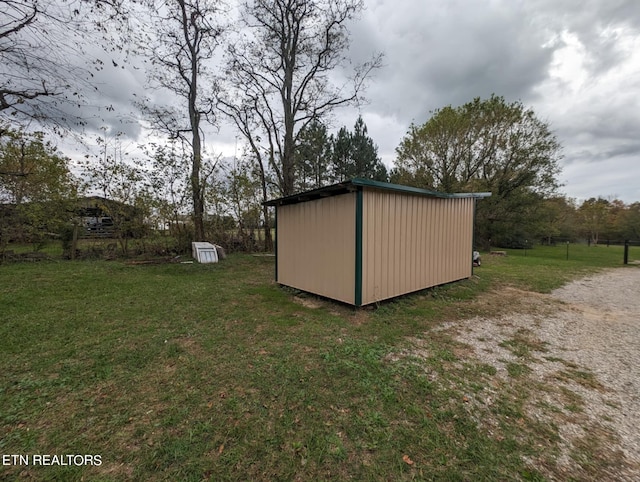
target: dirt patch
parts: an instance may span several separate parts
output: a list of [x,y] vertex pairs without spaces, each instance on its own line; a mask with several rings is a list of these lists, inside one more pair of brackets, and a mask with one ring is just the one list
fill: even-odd
[[293,302],[306,308],[313,309],[323,309],[332,315],[344,318],[348,318],[353,323],[357,325],[364,323],[368,320],[368,314],[371,310],[371,307],[358,308],[332,300],[307,293],[300,293],[292,297]]
[[555,465],[549,472],[532,459],[532,464],[553,478],[563,473],[576,477],[598,474],[610,480],[640,480],[640,429],[637,424],[640,402],[640,269],[631,267],[607,271],[573,282],[547,295],[508,289],[488,294],[478,301],[479,308],[497,303],[509,306],[510,310],[499,309],[496,316],[479,317],[445,324],[441,329],[453,334],[455,339],[471,348],[469,356],[496,369],[495,379],[506,386],[518,383],[532,388],[527,404],[527,412],[531,420],[555,425],[559,436],[558,453],[553,458]]
[[323,303],[317,299],[308,298],[297,296],[293,297],[294,302],[307,308],[314,309],[318,309],[323,307]]

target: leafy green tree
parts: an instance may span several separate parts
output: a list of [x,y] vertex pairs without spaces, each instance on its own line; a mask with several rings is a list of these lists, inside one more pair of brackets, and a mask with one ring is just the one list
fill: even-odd
[[61,154],[54,145],[45,140],[42,133],[29,134],[23,131],[7,130],[0,140],[0,202],[5,204],[5,209],[10,210],[12,215],[3,216],[2,229],[0,242],[6,244],[9,236],[26,241],[32,242],[38,246],[53,233],[59,233],[63,224],[69,221],[73,216],[74,203],[77,195],[78,182],[69,169],[69,159]]
[[590,198],[582,203],[578,209],[578,212],[581,224],[581,231],[589,240],[590,244],[597,245],[601,239],[601,235],[607,230],[610,205],[608,200],[601,198]]
[[640,241],[640,202],[637,202],[630,205],[628,205],[624,211],[622,211],[618,219],[618,230],[619,228],[623,240],[633,240]]
[[360,115],[354,126],[354,132],[349,132],[344,126],[339,130],[336,136],[331,138],[333,147],[332,164],[333,179],[338,182],[357,177],[388,182],[388,175],[386,167],[378,155],[378,149],[369,135],[366,125]]
[[556,239],[567,240],[574,240],[577,236],[577,218],[575,201],[562,196],[556,196],[544,200],[539,207],[540,215],[540,220],[537,238],[547,244],[552,244]]
[[546,198],[554,194],[559,186],[557,179],[561,147],[547,124],[536,117],[534,112],[519,102],[508,103],[501,97],[494,95],[484,101],[478,98],[459,107],[447,107],[435,111],[430,119],[421,126],[412,125],[397,149],[397,156],[392,176],[393,180],[420,187],[448,192],[463,191],[491,191],[492,197],[478,203],[476,239],[484,245],[507,238],[512,242],[517,238],[533,236],[538,214],[537,206]]
[[622,221],[625,212],[629,209],[624,202],[618,199],[611,199],[609,202],[609,206],[606,227],[605,231],[603,235],[606,239],[606,241],[619,242],[623,241],[626,237],[624,231]]

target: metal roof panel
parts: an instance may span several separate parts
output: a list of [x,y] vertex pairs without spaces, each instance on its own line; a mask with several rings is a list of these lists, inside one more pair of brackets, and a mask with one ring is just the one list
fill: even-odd
[[324,197],[338,195],[356,190],[360,187],[366,187],[387,190],[421,196],[441,198],[484,198],[492,196],[490,192],[472,193],[446,193],[425,189],[361,178],[354,178],[350,180],[316,189],[267,201],[261,204],[268,206],[275,206],[300,203],[317,199]]

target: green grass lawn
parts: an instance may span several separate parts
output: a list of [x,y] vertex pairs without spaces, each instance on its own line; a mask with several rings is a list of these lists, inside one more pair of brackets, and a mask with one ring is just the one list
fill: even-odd
[[[565,247],[510,252],[504,259],[486,255],[472,279],[383,303],[379,307],[359,310],[280,288],[273,281],[273,258],[235,255],[216,265],[180,264],[132,265],[121,262],[43,262],[0,265],[0,448],[1,454],[45,455],[100,455],[101,465],[69,466],[0,465],[0,479],[61,480],[483,480],[544,480],[542,475],[524,463],[523,456],[542,457],[558,440],[552,428],[535,425],[523,432],[522,396],[506,392],[494,409],[501,424],[499,437],[480,428],[464,394],[481,391],[494,380],[491,368],[465,360],[456,343],[436,328],[442,321],[475,315],[474,300],[483,292],[505,285],[546,292],[577,276],[605,267],[622,265],[622,248],[571,247],[569,262],[563,258]],[[429,353],[421,362],[396,356],[413,336],[423,339]]]
[[[532,249],[506,250],[507,257],[498,259],[489,264],[484,272],[489,271],[496,281],[500,280],[519,287],[545,293],[554,289],[579,276],[587,274],[595,269],[610,267],[623,267],[624,250],[623,246],[610,246],[600,245],[591,247],[580,244],[570,244],[567,250],[567,245],[549,246],[537,246]],[[629,261],[640,260],[640,247],[630,247]],[[484,253],[483,261],[495,257]]]

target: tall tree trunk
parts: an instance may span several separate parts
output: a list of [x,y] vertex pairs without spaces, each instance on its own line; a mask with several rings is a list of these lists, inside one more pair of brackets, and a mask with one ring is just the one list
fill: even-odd
[[[200,60],[198,48],[201,31],[197,28],[192,39],[189,34],[187,13],[184,1],[180,0],[180,4],[182,12],[182,26],[186,45],[189,49],[190,68],[188,72],[191,76],[187,82],[189,88],[188,95],[188,104],[190,125],[192,136],[192,148],[193,156],[192,160],[191,183],[194,214],[194,241],[205,241],[204,222],[204,203],[203,186],[201,180],[202,152],[202,143],[200,133],[200,123],[201,115],[197,107],[198,86],[199,64]],[[183,79],[187,80],[187,72],[182,72]],[[193,25],[193,12],[191,22]]]
[[201,155],[201,141],[198,129],[193,129],[193,153],[192,170],[190,179],[191,183],[194,214],[194,241],[205,241],[204,222],[204,199],[200,173],[201,164],[202,160]]
[[285,130],[284,134],[283,151],[281,154],[281,159],[283,183],[281,187],[282,195],[286,196],[294,194],[295,190],[295,165],[294,152],[295,148],[294,143],[294,115],[292,111],[291,100],[290,94],[283,98],[284,102],[284,124]]
[[[265,252],[269,252],[273,250],[273,243],[270,225],[270,215],[269,208],[263,205],[264,229],[264,248]],[[268,201],[268,194],[266,174],[262,158],[256,145],[252,143],[252,147],[257,156],[259,168],[263,202]]]
[[271,232],[270,221],[270,214],[268,206],[263,206],[264,226],[264,248],[265,252],[273,251],[273,241]]
[[283,44],[283,50],[281,54],[284,61],[284,80],[281,91],[282,101],[282,108],[284,115],[284,123],[283,152],[281,152],[281,158],[283,179],[282,192],[284,196],[294,194],[295,188],[294,132],[295,124],[295,114],[293,102],[293,87],[294,71],[296,62],[297,36],[289,34],[287,42]]

